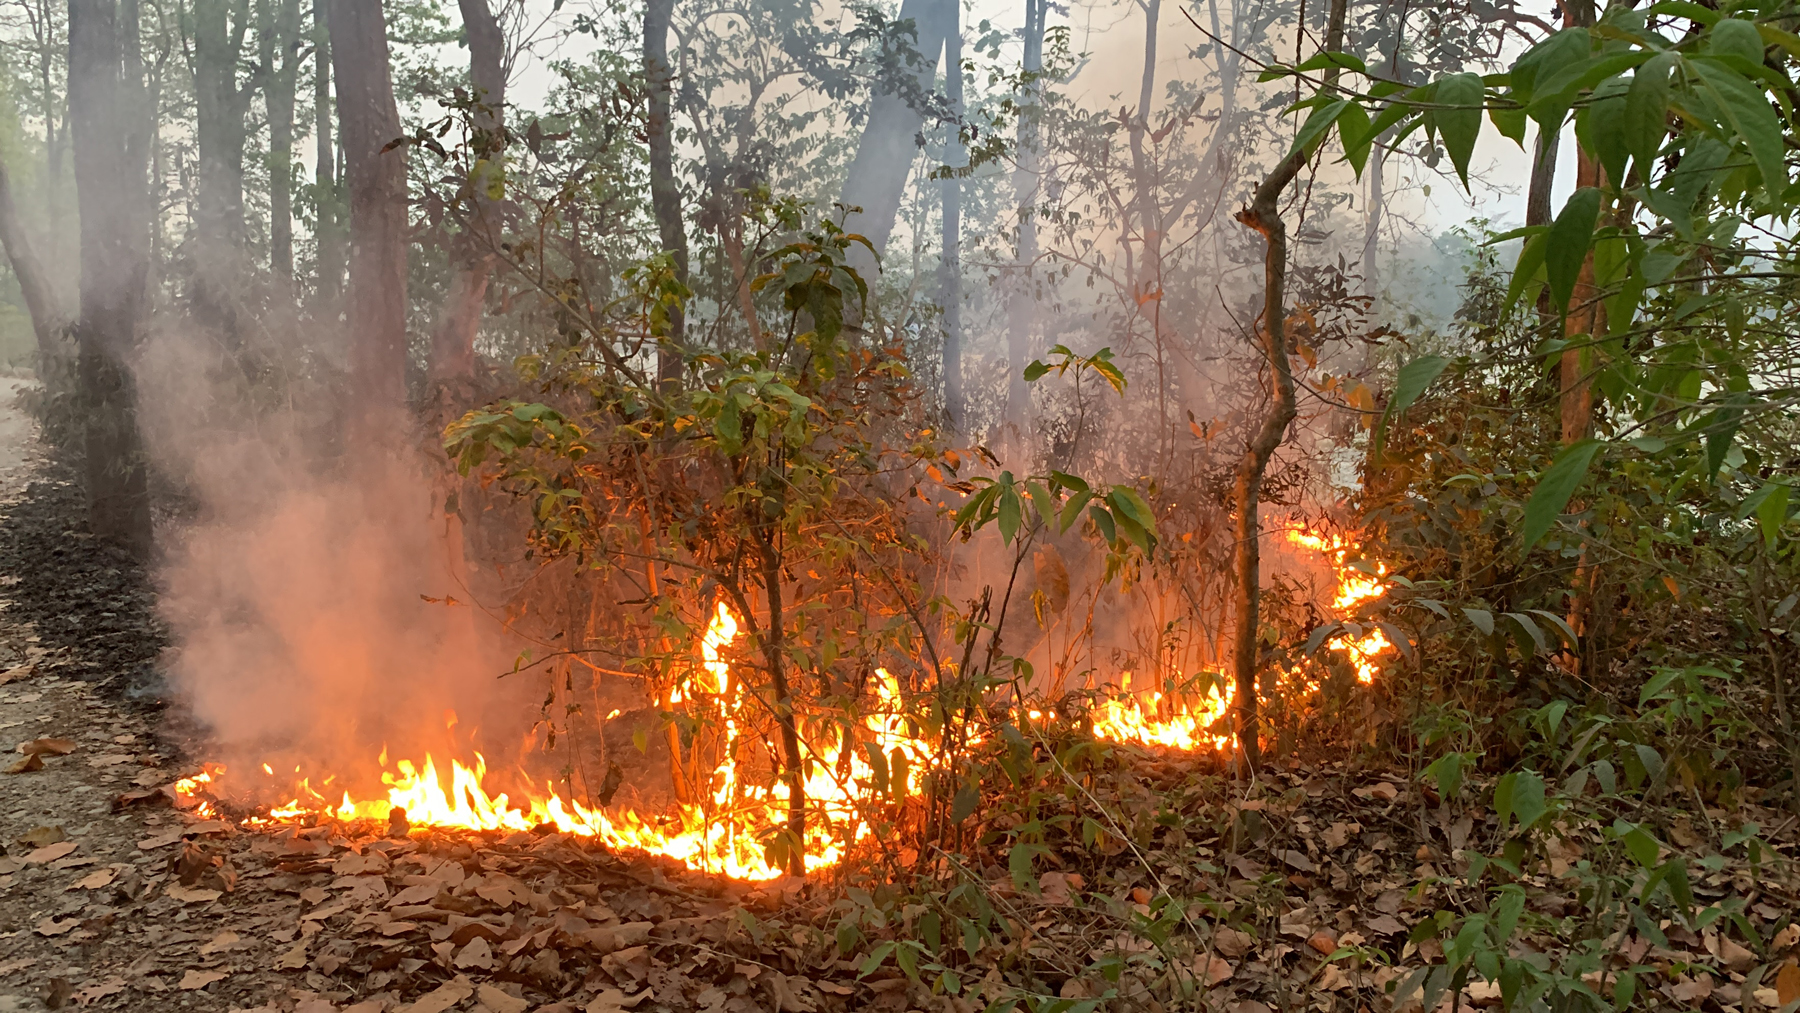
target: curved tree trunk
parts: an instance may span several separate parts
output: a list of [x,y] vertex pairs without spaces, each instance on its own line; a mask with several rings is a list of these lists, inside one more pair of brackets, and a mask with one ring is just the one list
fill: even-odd
[[[1262,348],[1269,374],[1269,405],[1236,470],[1234,495],[1237,517],[1234,659],[1238,745],[1249,775],[1260,763],[1260,722],[1257,681],[1260,623],[1260,491],[1267,465],[1297,413],[1285,326],[1286,229],[1278,205],[1288,185],[1305,165],[1309,154],[1298,148],[1281,161],[1256,190],[1251,203],[1237,214],[1238,220],[1261,234],[1266,240]],[[1325,47],[1328,52],[1341,49],[1347,0],[1332,0]],[[1325,89],[1332,90],[1339,72],[1334,67],[1325,73]]]
[[407,194],[404,146],[382,150],[402,136],[391,82],[385,19],[381,5],[363,0],[326,0],[350,211],[349,282],[345,302],[353,386],[365,414],[406,405]]
[[119,121],[124,105],[118,11],[115,0],[70,0],[69,110],[80,221],[80,312],[76,330],[79,348],[78,391],[84,419],[85,466],[90,528],[96,536],[121,544],[141,558],[149,553],[151,536],[146,463],[137,424],[136,392],[128,364],[138,342],[147,266],[141,227],[142,177],[134,185],[127,150],[127,125]]
[[47,372],[54,369],[67,355],[66,335],[68,320],[21,221],[14,197],[9,168],[0,159],[0,245],[4,246],[32,322],[37,345],[40,371]]

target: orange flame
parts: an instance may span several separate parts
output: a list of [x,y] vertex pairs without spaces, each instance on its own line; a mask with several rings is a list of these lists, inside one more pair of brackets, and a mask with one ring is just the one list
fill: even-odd
[[[296,798],[270,811],[270,820],[290,820],[317,813],[343,820],[386,820],[399,808],[410,825],[519,832],[544,828],[677,859],[692,868],[752,880],[772,879],[785,870],[765,857],[762,834],[783,822],[789,803],[785,784],[763,786],[745,782],[737,770],[738,703],[723,653],[739,633],[737,618],[720,602],[700,643],[701,664],[686,687],[699,703],[707,697],[725,729],[726,748],[712,784],[711,805],[679,807],[673,819],[651,823],[629,810],[615,815],[565,798],[547,784],[543,795],[518,799],[486,789],[487,761],[477,752],[472,767],[453,757],[444,767],[429,753],[420,764],[401,758],[382,774],[386,799],[356,799],[347,791],[333,804],[303,779]],[[899,682],[884,669],[876,670],[876,708],[863,718],[864,742],[844,758],[841,745],[803,745],[806,775],[803,788],[809,813],[805,858],[809,872],[841,862],[847,846],[871,834],[865,815],[883,787],[892,798],[918,793],[931,744],[907,734]],[[879,751],[887,769],[881,777],[866,756]],[[683,700],[681,686],[670,693],[673,701]]]
[[[1360,547],[1338,534],[1323,536],[1301,527],[1290,527],[1285,534],[1291,543],[1323,553],[1331,558],[1337,585],[1331,607],[1342,616],[1362,604],[1386,593],[1388,586],[1384,579],[1387,572],[1386,564],[1376,563],[1373,575],[1350,564],[1347,558]],[[1357,673],[1358,682],[1371,685],[1380,666],[1377,658],[1394,648],[1380,627],[1375,627],[1357,638],[1344,633],[1327,641],[1326,646],[1347,656]]]

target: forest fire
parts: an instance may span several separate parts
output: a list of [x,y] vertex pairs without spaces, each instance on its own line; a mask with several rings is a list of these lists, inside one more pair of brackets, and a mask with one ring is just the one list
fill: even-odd
[[[724,747],[712,780],[710,805],[679,805],[671,818],[647,819],[630,810],[614,814],[563,796],[551,786],[521,799],[489,788],[487,759],[477,752],[472,765],[451,757],[445,764],[429,753],[421,760],[379,758],[386,798],[357,798],[343,791],[335,802],[302,778],[294,798],[246,824],[271,825],[314,817],[479,831],[558,832],[677,859],[689,867],[749,880],[775,879],[785,869],[764,850],[767,838],[778,829],[789,805],[784,784],[756,784],[739,770],[741,740],[746,738],[736,715],[746,704],[722,654],[738,634],[737,618],[720,602],[700,643],[700,659],[685,691],[677,685],[668,695],[671,705],[687,701],[709,710],[724,728]],[[847,845],[866,838],[870,832],[864,814],[884,793],[894,800],[918,791],[930,745],[906,734],[898,681],[879,668],[874,683],[875,708],[863,718],[862,750],[837,744],[802,743],[808,764],[804,790],[810,818],[805,851],[808,871],[839,863]],[[174,785],[178,794],[191,797],[216,789],[224,767],[213,766]],[[886,769],[878,773],[867,757],[879,751]]]
[[[1291,543],[1326,555],[1331,561],[1337,585],[1331,607],[1341,620],[1350,618],[1349,613],[1359,605],[1382,595],[1387,589],[1385,564],[1376,563],[1373,573],[1351,564],[1348,558],[1361,547],[1338,534],[1322,535],[1301,527],[1289,527],[1287,537]],[[1377,658],[1393,649],[1393,645],[1378,626],[1356,636],[1341,634],[1328,640],[1325,646],[1346,656],[1356,670],[1359,683],[1371,684],[1379,667]]]

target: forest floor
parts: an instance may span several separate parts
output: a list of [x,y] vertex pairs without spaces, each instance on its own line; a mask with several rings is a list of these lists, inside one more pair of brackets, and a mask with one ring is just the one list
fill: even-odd
[[[888,963],[863,973],[867,947],[883,938],[918,938],[865,919],[869,938],[840,951],[835,925],[848,909],[831,885],[745,884],[683,871],[671,863],[607,851],[561,834],[392,834],[368,822],[254,831],[182,810],[168,785],[196,771],[178,709],[164,705],[154,666],[166,640],[144,572],[94,543],[79,527],[80,490],[36,442],[7,380],[0,420],[0,726],[18,746],[0,772],[0,1012],[52,1009],[398,1013],[588,1013],[921,1011],[971,1013],[1000,995],[1025,963],[1067,999],[1111,995],[1107,1009],[1156,1011],[1406,1013],[1420,1002],[1394,989],[1408,971],[1443,958],[1437,941],[1408,942],[1410,930],[1437,909],[1468,910],[1477,899],[1455,881],[1476,852],[1497,853],[1505,833],[1482,806],[1440,807],[1411,779],[1342,762],[1273,771],[1248,786],[1223,781],[1212,758],[1123,751],[1080,788],[1086,814],[1112,830],[1102,846],[1040,855],[1045,871],[1025,878],[992,862],[969,870],[1009,931],[957,956],[961,996],[942,995]],[[1654,966],[1639,1004],[1732,1013],[1776,1007],[1800,941],[1796,819],[1747,803],[1663,814],[1668,846],[1693,856],[1695,895],[1738,914],[1696,933],[1674,923],[1626,928],[1608,941],[1614,966]],[[1523,944],[1551,953],[1571,930],[1581,855],[1599,839],[1596,826],[1563,827],[1541,870],[1524,878],[1533,926]],[[1771,849],[1757,862],[1718,854],[1723,833],[1754,820]],[[1441,1008],[1496,1005],[1498,989],[1477,981]],[[1169,982],[1191,985],[1191,999],[1171,1005]]]

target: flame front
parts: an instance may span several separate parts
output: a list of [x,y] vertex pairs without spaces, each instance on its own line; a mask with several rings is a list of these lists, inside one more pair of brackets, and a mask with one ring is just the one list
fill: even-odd
[[[723,654],[739,633],[737,618],[720,602],[700,642],[701,663],[686,685],[672,688],[669,700],[710,707],[724,728],[725,748],[711,785],[710,805],[679,805],[672,818],[651,822],[628,810],[616,815],[562,796],[547,784],[542,795],[518,799],[485,788],[488,771],[485,757],[476,752],[473,767],[453,758],[443,767],[430,753],[419,763],[402,758],[383,771],[386,799],[357,799],[345,791],[335,803],[302,779],[297,798],[270,811],[271,822],[320,814],[346,821],[361,819],[387,821],[401,810],[408,825],[517,832],[549,829],[676,859],[693,868],[751,880],[770,880],[785,871],[766,857],[762,834],[782,821],[788,808],[787,790],[780,782],[766,787],[745,782],[736,766],[740,729],[735,713],[738,692]],[[840,746],[803,744],[807,773],[803,788],[809,813],[805,864],[809,871],[839,863],[847,846],[871,834],[865,814],[884,787],[893,799],[919,791],[930,744],[907,734],[899,684],[885,669],[876,669],[875,709],[863,718],[864,750],[880,752],[888,769],[880,775],[852,744],[847,757]],[[194,791],[212,779],[203,773],[187,789]]]
[[[1348,563],[1349,555],[1359,547],[1339,534],[1320,535],[1299,526],[1287,529],[1288,540],[1292,543],[1327,555],[1331,560],[1337,585],[1332,604],[1341,619],[1348,616],[1356,607],[1385,593],[1388,587],[1384,578],[1387,572],[1385,564],[1377,563],[1373,575]],[[1380,666],[1377,658],[1393,649],[1393,645],[1378,626],[1358,636],[1341,634],[1327,641],[1325,647],[1346,655],[1357,672],[1358,682],[1371,685]]]

